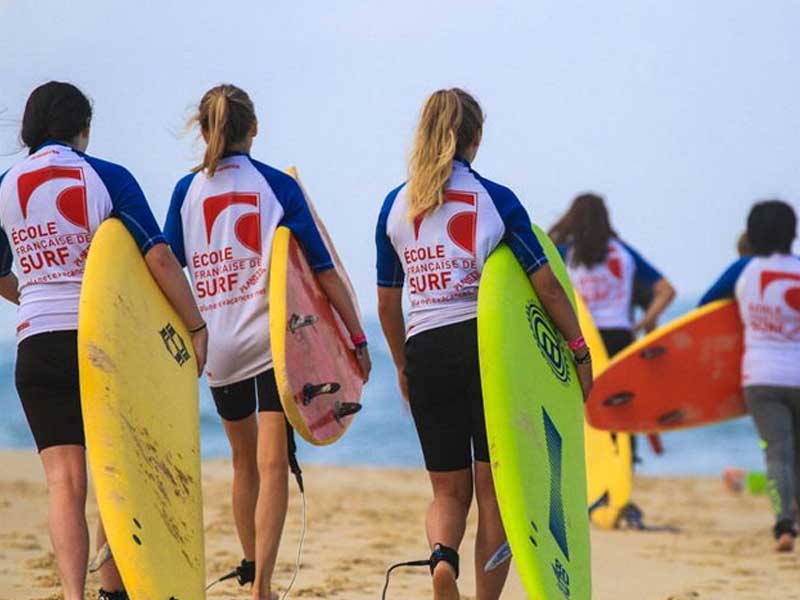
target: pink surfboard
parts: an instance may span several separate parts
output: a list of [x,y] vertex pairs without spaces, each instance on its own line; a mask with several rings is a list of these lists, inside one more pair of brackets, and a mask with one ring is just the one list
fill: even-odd
[[[301,247],[288,228],[281,227],[276,231],[272,251],[270,281],[270,332],[276,379],[282,403],[289,422],[306,441],[315,445],[331,444],[342,436],[359,409],[363,382],[350,337],[340,317],[327,299],[307,261]],[[328,235],[312,207],[312,212],[338,272],[344,280],[355,303],[352,287]],[[288,172],[297,179],[297,173],[293,169]]]

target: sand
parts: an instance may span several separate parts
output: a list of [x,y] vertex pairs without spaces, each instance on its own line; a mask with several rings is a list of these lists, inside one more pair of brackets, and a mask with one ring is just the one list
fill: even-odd
[[[635,497],[651,525],[670,525],[681,529],[681,533],[592,530],[594,600],[800,600],[800,553],[779,556],[772,551],[770,510],[766,498],[728,493],[717,479],[637,478]],[[291,598],[379,599],[386,566],[395,561],[427,557],[422,520],[430,494],[424,472],[413,470],[311,467],[306,469],[309,529],[301,572]],[[33,452],[1,452],[0,457],[0,600],[55,600],[60,597],[54,561],[46,531],[46,492],[39,460]],[[223,460],[204,464],[208,576],[210,580],[237,564],[241,557],[231,517],[229,496],[230,468]],[[301,518],[299,497],[294,489],[275,583],[285,585],[292,574]],[[396,571],[390,590],[390,599],[429,598],[429,577],[424,569]],[[472,556],[474,520],[462,550],[463,573],[461,584],[465,599],[474,599]],[[209,593],[209,599],[245,599],[250,597],[234,583],[223,583]],[[513,572],[503,598],[524,599],[525,593]],[[90,518],[97,518],[94,503],[89,506]],[[98,587],[92,579],[90,589]]]

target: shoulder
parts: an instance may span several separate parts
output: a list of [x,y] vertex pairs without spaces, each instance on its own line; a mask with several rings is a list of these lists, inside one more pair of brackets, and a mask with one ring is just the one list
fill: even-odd
[[474,170],[470,172],[475,178],[484,188],[498,207],[511,203],[519,203],[517,196],[509,187],[484,177]]
[[81,153],[79,155],[85,162],[89,164],[108,188],[118,188],[133,183],[138,185],[132,173],[125,167],[116,163]]
[[380,214],[382,218],[387,218],[389,213],[390,213],[396,202],[397,198],[400,193],[406,186],[406,182],[404,182],[393,189],[388,193],[383,202],[381,208]]
[[285,197],[290,194],[301,192],[300,186],[294,178],[288,174],[278,169],[249,157],[248,158],[250,163],[261,175],[279,199]]
[[174,195],[179,196],[185,196],[189,189],[192,183],[198,174],[197,172],[192,172],[182,177],[181,177],[175,185],[174,190]]

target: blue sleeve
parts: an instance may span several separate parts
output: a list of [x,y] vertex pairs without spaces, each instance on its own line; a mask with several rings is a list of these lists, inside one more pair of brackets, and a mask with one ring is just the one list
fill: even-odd
[[753,257],[743,257],[732,264],[720,277],[703,296],[699,303],[699,307],[717,300],[730,299],[735,297],[735,287],[739,277],[746,266]]
[[405,274],[400,260],[388,236],[387,227],[388,218],[397,196],[405,183],[389,193],[383,204],[379,216],[375,236],[377,255],[376,267],[377,271],[377,283],[379,287],[402,288],[404,284]]
[[318,272],[324,271],[334,267],[332,259],[320,233],[301,188],[295,179],[288,175],[269,166],[251,159],[252,163],[265,179],[283,208],[284,214],[279,224],[290,229],[299,242],[313,271]]
[[110,194],[113,208],[111,216],[119,218],[136,242],[142,254],[146,254],[152,247],[160,243],[167,243],[138,183],[130,172],[123,167],[112,163],[84,155],[85,159],[97,173]]
[[[7,236],[4,230],[0,226],[0,277],[4,277],[10,274],[13,266],[13,256],[11,247]],[[3,173],[0,177],[0,184],[1,186],[6,173]]]
[[181,212],[184,201],[190,185],[196,173],[193,173],[183,178],[177,183],[172,196],[164,227],[164,234],[167,241],[171,247],[174,254],[181,266],[185,267],[187,263],[185,253],[183,228]]
[[636,282],[641,288],[645,290],[655,285],[664,276],[654,266],[647,261],[634,249],[622,240],[618,240],[633,258],[635,266],[634,278]]
[[0,228],[0,277],[4,277],[10,274],[13,266],[13,256],[11,247],[4,229]]
[[567,254],[569,250],[569,245],[565,244],[557,245],[557,249],[563,261],[566,261]]
[[509,247],[527,274],[531,274],[549,262],[540,243],[533,231],[530,219],[525,209],[514,193],[509,189],[476,175],[489,194],[505,226],[505,234],[503,240]]

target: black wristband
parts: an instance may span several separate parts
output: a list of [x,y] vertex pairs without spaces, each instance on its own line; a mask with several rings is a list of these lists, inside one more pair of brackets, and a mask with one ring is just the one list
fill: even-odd
[[190,336],[191,335],[193,335],[207,328],[207,323],[204,321],[201,325],[193,329],[189,329]]
[[573,355],[574,360],[575,364],[579,365],[591,363],[591,353],[587,347],[585,354],[580,357]]

